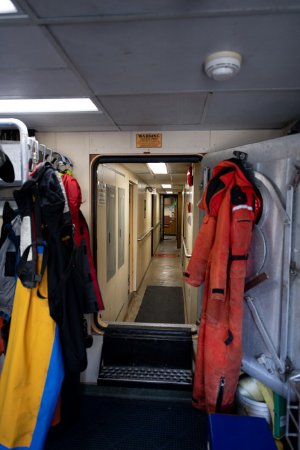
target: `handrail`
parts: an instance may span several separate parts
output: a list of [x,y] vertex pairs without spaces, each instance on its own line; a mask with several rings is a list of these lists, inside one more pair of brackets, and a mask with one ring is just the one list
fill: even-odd
[[158,221],[156,225],[154,225],[153,229],[155,229],[161,224],[160,220],[159,223]]
[[151,227],[150,229],[139,238],[136,240],[141,241],[147,237],[147,235],[149,235],[152,231],[154,228],[155,227]]
[[181,237],[182,239],[184,251],[184,254],[186,258],[191,258],[192,254],[188,253],[187,250],[187,249],[184,236]]

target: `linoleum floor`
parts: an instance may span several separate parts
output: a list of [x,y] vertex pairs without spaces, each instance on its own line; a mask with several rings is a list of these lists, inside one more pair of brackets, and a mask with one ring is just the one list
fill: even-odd
[[147,286],[176,286],[183,287],[183,279],[180,258],[180,249],[177,249],[177,242],[175,238],[171,239],[169,238],[161,241],[153,257],[146,274],[137,292],[135,292],[130,302],[127,314],[125,318],[125,322],[134,322],[138,313]]

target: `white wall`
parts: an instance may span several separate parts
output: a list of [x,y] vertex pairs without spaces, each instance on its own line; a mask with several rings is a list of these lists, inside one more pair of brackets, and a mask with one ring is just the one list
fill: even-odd
[[[135,132],[78,132],[60,133],[50,132],[48,133],[38,133],[37,138],[40,143],[70,157],[74,162],[74,173],[81,187],[84,202],[82,206],[82,211],[89,223],[91,210],[90,205],[90,180],[88,176],[89,170],[89,154],[96,154],[106,155],[113,154],[142,154],[150,149],[136,149],[135,142]],[[151,154],[200,154],[208,152],[221,150],[245,144],[252,143],[280,136],[281,132],[277,130],[215,131],[170,131],[162,133],[162,149],[151,149]]]
[[144,183],[140,182],[138,186],[138,202],[137,206],[138,216],[137,236],[139,240],[137,246],[137,268],[136,287],[138,288],[140,285],[151,261],[151,232],[145,236],[151,228],[151,217],[152,195],[147,189],[146,191],[146,186]]
[[[197,163],[192,165],[193,171],[193,185],[191,186],[186,185],[183,194],[183,234],[186,245],[187,253],[192,254],[193,245],[200,226],[199,216],[199,210],[197,205],[200,199],[199,181],[201,164]],[[184,288],[183,286],[186,310],[186,322],[193,324],[196,322],[198,313],[197,309],[197,299],[198,289],[184,282]],[[183,272],[184,272],[190,259],[183,254],[182,262]],[[188,210],[188,205],[190,202],[190,213]]]
[[[115,206],[115,227],[116,245],[115,254],[116,260],[115,269],[115,273],[108,281],[106,269],[107,265],[106,244],[107,231],[106,228],[107,206],[105,199],[106,192],[104,191],[102,197],[97,189],[97,273],[105,308],[102,314],[103,319],[111,321],[118,320],[122,320],[126,314],[128,301],[128,287],[129,253],[128,243],[129,229],[129,181],[137,183],[135,176],[126,170],[123,166],[116,164],[109,164],[103,165],[99,164],[97,172],[97,181],[104,185],[108,184],[116,187]],[[124,253],[124,263],[118,268],[118,235],[119,231],[118,222],[118,188],[125,189],[125,208],[124,212],[125,216],[125,227],[124,234],[125,238]]]

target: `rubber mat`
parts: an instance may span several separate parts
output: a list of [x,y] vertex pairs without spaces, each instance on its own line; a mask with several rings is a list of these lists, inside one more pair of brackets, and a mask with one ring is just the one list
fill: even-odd
[[52,430],[49,434],[44,450],[97,450],[101,449],[110,450],[207,450],[207,433],[208,427],[206,414],[192,408],[190,402],[173,400],[167,401],[142,399],[114,398],[91,396],[83,396],[80,417],[69,429],[57,431]]
[[147,286],[142,302],[141,306],[134,322],[149,323],[162,323],[183,324],[185,323],[184,316],[184,305],[182,287],[154,286]]

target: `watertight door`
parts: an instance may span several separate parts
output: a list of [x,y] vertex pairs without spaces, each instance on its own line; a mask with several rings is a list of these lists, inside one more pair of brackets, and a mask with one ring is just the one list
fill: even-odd
[[300,370],[300,300],[299,296],[300,280],[299,274],[300,260],[300,188],[298,184],[300,177],[300,135],[293,135],[208,154],[202,159],[201,187],[205,189],[205,183],[211,170],[219,161],[234,157],[234,152],[243,152],[247,154],[246,164],[252,168],[256,183],[263,197],[263,212],[259,223],[255,227],[249,257],[246,283],[253,280],[248,286],[244,302],[243,345],[243,371],[261,381],[279,394],[287,397],[287,379],[291,372]]

